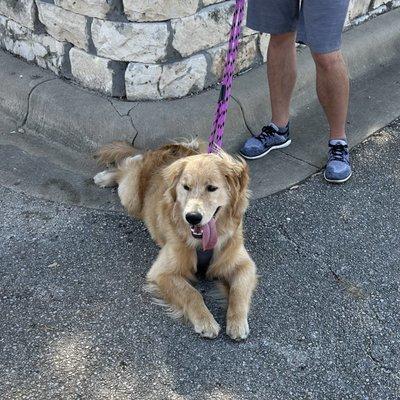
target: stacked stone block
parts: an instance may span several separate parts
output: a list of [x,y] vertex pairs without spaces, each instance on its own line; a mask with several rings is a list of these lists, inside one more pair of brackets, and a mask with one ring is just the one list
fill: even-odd
[[[176,98],[199,92],[220,81],[227,49],[227,43],[235,0],[53,0],[0,0],[0,45],[8,51],[53,71],[57,74],[76,81],[83,86],[111,96],[125,98],[129,100],[156,100]],[[236,73],[243,71],[265,62],[269,37],[245,28],[240,45]],[[369,15],[387,11],[400,1],[376,0],[350,0],[347,24],[359,22]]]

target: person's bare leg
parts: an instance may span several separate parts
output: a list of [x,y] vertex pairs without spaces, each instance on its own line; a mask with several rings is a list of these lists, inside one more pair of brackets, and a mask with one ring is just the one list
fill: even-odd
[[340,50],[326,54],[320,54],[314,53],[313,56],[316,66],[316,84],[318,97],[326,115],[330,128],[330,139],[346,139],[346,122],[348,109],[349,95],[349,81],[347,68]]
[[272,116],[272,122],[279,127],[284,127],[288,124],[289,118],[289,114],[290,102],[296,80],[296,54],[295,41],[296,33],[293,32],[276,35],[271,35],[268,51],[267,60],[267,71],[270,93]]

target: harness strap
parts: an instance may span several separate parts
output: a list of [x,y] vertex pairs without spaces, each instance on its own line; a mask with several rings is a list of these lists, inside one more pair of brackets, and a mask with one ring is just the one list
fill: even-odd
[[242,23],[244,18],[245,0],[236,0],[236,2],[231,29],[230,31],[229,46],[226,58],[224,69],[223,79],[221,83],[221,89],[214,120],[211,134],[209,140],[208,152],[210,153],[217,152],[223,145],[223,136],[226,119],[232,88],[233,78],[238,50]]

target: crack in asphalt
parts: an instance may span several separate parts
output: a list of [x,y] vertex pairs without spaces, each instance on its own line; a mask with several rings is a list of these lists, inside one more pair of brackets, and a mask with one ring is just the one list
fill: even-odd
[[27,110],[24,117],[22,122],[21,125],[18,126],[17,129],[20,129],[24,127],[26,123],[29,116],[30,110],[31,109],[30,105],[31,97],[33,93],[38,87],[47,82],[52,81],[57,79],[55,76],[54,78],[50,78],[43,81],[33,86],[30,90],[28,94],[27,103]]
[[232,100],[238,105],[241,112],[243,121],[245,125],[249,132],[250,133],[253,135],[253,133],[247,121],[245,113],[242,105],[240,101],[233,95],[231,95]]
[[372,339],[369,336],[367,339],[368,341],[365,350],[366,355],[368,356],[370,360],[382,370],[386,372],[391,374],[395,374],[396,373],[395,369],[382,363],[383,362],[374,356],[372,351],[373,343]]
[[135,104],[130,108],[126,114],[121,114],[114,104],[113,103],[110,98],[106,98],[109,103],[110,103],[112,107],[115,111],[121,118],[128,117],[130,123],[133,129],[133,133],[134,135],[132,139],[132,145],[133,145],[139,134],[139,132],[134,123],[133,120],[132,116],[130,114],[131,111],[135,108],[137,104]]
[[133,146],[139,134],[139,130],[136,127],[133,120],[132,116],[129,114],[128,113],[129,120],[131,124],[131,125],[136,133],[133,139],[132,140],[132,144]]
[[118,109],[117,109],[113,103],[110,98],[107,97],[106,99],[110,104],[112,107],[120,117],[127,116],[129,114],[130,110],[129,109],[128,114],[121,114]]
[[[294,240],[286,229],[281,225],[268,225],[272,229],[276,229],[280,233],[284,240],[291,244],[298,255],[316,256],[316,258],[320,257],[319,253],[313,249],[305,249]],[[294,282],[300,287],[302,286],[302,283],[298,281],[298,279],[291,274],[286,267],[287,266],[281,265],[282,269],[285,274]],[[247,216],[261,223],[265,224],[265,221],[263,219],[253,215],[249,215]],[[317,287],[314,283],[311,283],[312,286]],[[325,264],[321,259],[321,264]]]
[[106,97],[106,100],[110,103],[113,108],[117,113],[118,115],[122,117],[129,116],[129,114],[137,105],[137,103],[132,105],[131,109],[130,107],[126,114],[121,114],[118,109],[114,104],[112,101],[112,99],[108,97]]
[[[364,290],[353,284],[339,274],[330,266],[326,265],[327,269],[334,278],[336,282],[350,293],[355,298],[365,300],[367,295]],[[370,360],[381,370],[392,375],[396,374],[395,369],[386,364],[374,355],[372,350],[373,344],[372,338],[368,337],[368,344],[365,348],[365,353]],[[269,226],[269,227],[278,231],[288,243],[290,243],[296,252],[304,255],[305,249],[295,240],[291,236],[287,229],[282,225]],[[292,281],[297,283],[297,285],[301,285],[297,278],[289,272],[285,266],[282,266],[282,270]],[[307,255],[312,255],[321,261],[321,264],[327,264],[320,260],[321,255],[313,249],[307,249]],[[371,311],[370,315],[375,319],[377,323],[381,324],[383,322],[374,311],[370,310]],[[259,222],[266,223],[263,219],[253,215],[247,215],[252,219]],[[297,299],[289,292],[284,292],[290,297],[295,300]]]
[[[243,121],[248,131],[254,136],[254,133],[250,127],[250,126],[247,120],[244,109],[240,101],[233,95],[231,97],[234,102],[238,105],[241,112]],[[278,152],[292,158],[296,160],[304,163],[308,165],[317,169],[317,171],[321,170],[321,167],[310,162],[297,157],[291,154],[287,153],[282,150],[278,149]]]
[[304,160],[300,158],[286,152],[280,149],[278,149],[278,153],[279,152],[298,161],[300,161],[309,165],[317,169],[317,171],[320,171],[322,169],[321,167],[306,160]]

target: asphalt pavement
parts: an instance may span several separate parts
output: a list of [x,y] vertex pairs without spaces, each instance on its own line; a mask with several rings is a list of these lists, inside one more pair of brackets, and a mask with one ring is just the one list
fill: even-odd
[[[400,219],[400,120],[396,121],[354,149],[352,153],[354,175],[347,184],[340,186],[326,184],[320,172],[291,189],[252,202],[245,219],[246,246],[257,264],[260,277],[250,316],[251,335],[246,342],[234,343],[223,333],[214,341],[202,339],[183,323],[170,319],[143,289],[146,273],[158,251],[142,223],[132,220],[119,211],[98,210],[39,199],[6,187],[0,187],[0,243],[1,265],[0,296],[0,399],[188,399],[192,400],[227,399],[280,399],[332,399],[392,400],[400,398],[400,333],[399,310],[400,252],[399,241]],[[199,285],[218,322],[225,326],[224,307],[209,294],[212,284],[203,282]]]

